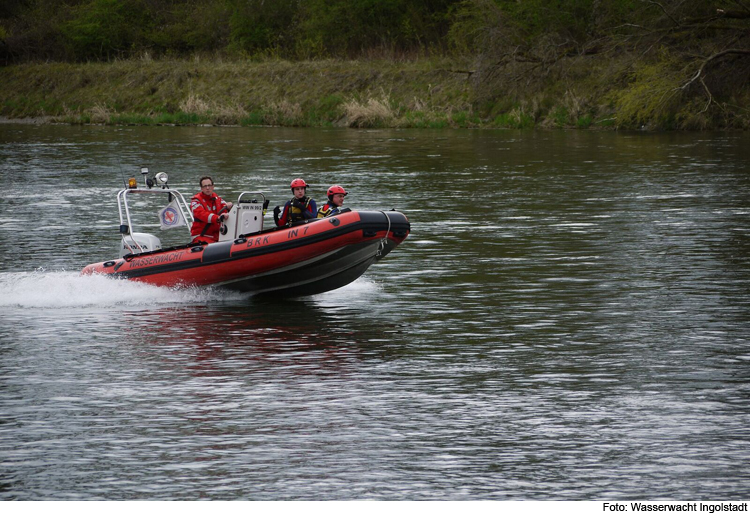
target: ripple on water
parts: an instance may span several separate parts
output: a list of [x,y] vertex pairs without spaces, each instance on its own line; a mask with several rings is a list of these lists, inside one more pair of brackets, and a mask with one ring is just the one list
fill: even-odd
[[[0,451],[3,455],[2,499],[524,499],[745,499],[748,493],[750,362],[750,297],[747,156],[739,137],[600,134],[526,134],[515,131],[310,131],[277,129],[89,128],[13,129],[14,139],[0,143],[9,192],[0,222],[0,237],[18,242],[0,256]],[[171,290],[77,273],[85,264],[113,257],[117,207],[96,199],[114,194],[121,176],[118,158],[158,162],[187,191],[198,174],[215,172],[222,196],[230,197],[249,187],[265,190],[274,203],[287,199],[289,174],[305,176],[315,197],[333,181],[346,186],[351,207],[404,210],[414,227],[407,241],[359,280],[337,291],[298,300],[249,297],[213,289]],[[19,239],[17,218],[34,218],[34,225]]]

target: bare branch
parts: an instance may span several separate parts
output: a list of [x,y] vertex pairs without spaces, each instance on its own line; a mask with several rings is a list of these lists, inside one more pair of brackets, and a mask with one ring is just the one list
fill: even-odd
[[726,11],[720,9],[716,11],[720,18],[733,19],[746,19],[750,18],[750,12],[734,11]]
[[666,9],[663,5],[659,3],[652,0],[648,0],[648,2],[647,3],[658,6],[664,13],[675,25],[679,26],[681,25]]
[[684,90],[689,86],[698,79],[700,78],[706,66],[715,60],[723,56],[731,54],[735,54],[750,55],[750,49],[727,49],[716,53],[705,59],[693,77],[679,89]]
[[707,111],[713,100],[712,94],[711,93],[708,87],[705,82],[703,77],[701,77],[700,81],[704,88],[708,96],[708,101],[705,107],[700,113],[704,113]]
[[459,74],[465,74],[467,75],[467,79],[471,77],[475,72],[475,70],[464,70],[446,69],[448,70],[443,70],[450,73]]

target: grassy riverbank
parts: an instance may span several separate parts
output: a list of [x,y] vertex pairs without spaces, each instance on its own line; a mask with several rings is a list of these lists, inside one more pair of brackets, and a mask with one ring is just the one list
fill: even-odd
[[[473,72],[472,61],[446,58],[395,61],[391,60],[248,61],[198,57],[188,60],[151,60],[147,55],[139,59],[84,63],[26,63],[0,68],[0,117],[15,119],[29,119],[70,124],[217,125],[258,126],[398,128],[534,128],[641,128],[648,120],[634,119],[648,110],[649,92],[658,89],[658,79],[628,78],[618,77],[610,61],[566,64],[566,76],[555,75],[556,81],[513,88],[504,96],[482,97],[480,75]],[[694,99],[687,99],[667,107],[665,117],[653,128],[747,128],[750,123],[747,112],[737,114],[733,122],[723,127],[701,116],[703,101],[700,94]]]
[[15,65],[3,68],[0,78],[0,115],[9,118],[45,118],[52,122],[119,124],[185,124],[293,126],[412,127],[479,126],[482,120],[471,107],[472,89],[464,66],[450,60],[395,62],[382,60],[368,61],[321,61],[301,62],[275,61],[229,61],[205,59],[152,61],[147,59],[79,64],[60,63]]

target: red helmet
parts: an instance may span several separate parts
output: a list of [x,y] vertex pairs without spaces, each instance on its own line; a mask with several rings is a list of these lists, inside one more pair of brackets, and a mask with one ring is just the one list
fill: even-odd
[[290,186],[292,190],[297,187],[302,187],[307,188],[309,187],[303,179],[299,178],[296,178],[298,179],[294,179],[291,183]]
[[330,200],[334,194],[342,194],[345,196],[349,195],[348,194],[344,188],[342,186],[338,185],[332,185],[327,191],[327,195]]

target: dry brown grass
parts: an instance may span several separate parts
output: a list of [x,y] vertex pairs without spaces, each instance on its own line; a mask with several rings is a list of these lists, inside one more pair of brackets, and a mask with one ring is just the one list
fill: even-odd
[[201,98],[192,93],[178,105],[181,112],[190,113],[201,115],[206,115],[210,113],[211,106]]
[[301,105],[296,102],[291,102],[285,99],[284,99],[277,103],[271,103],[268,109],[269,113],[276,122],[272,124],[283,125],[294,124],[301,120],[303,113]]
[[365,104],[352,99],[343,104],[345,116],[345,121],[348,127],[357,128],[388,127],[392,124],[396,116],[391,103],[387,96],[383,95],[378,99],[370,97]]
[[109,122],[111,116],[111,112],[107,105],[102,103],[97,103],[91,108],[87,112],[90,117],[91,123],[98,123],[105,124]]
[[249,114],[242,104],[236,102],[225,106],[220,106],[212,112],[214,119],[214,123],[218,125],[237,125],[241,123],[243,119],[247,118]]

